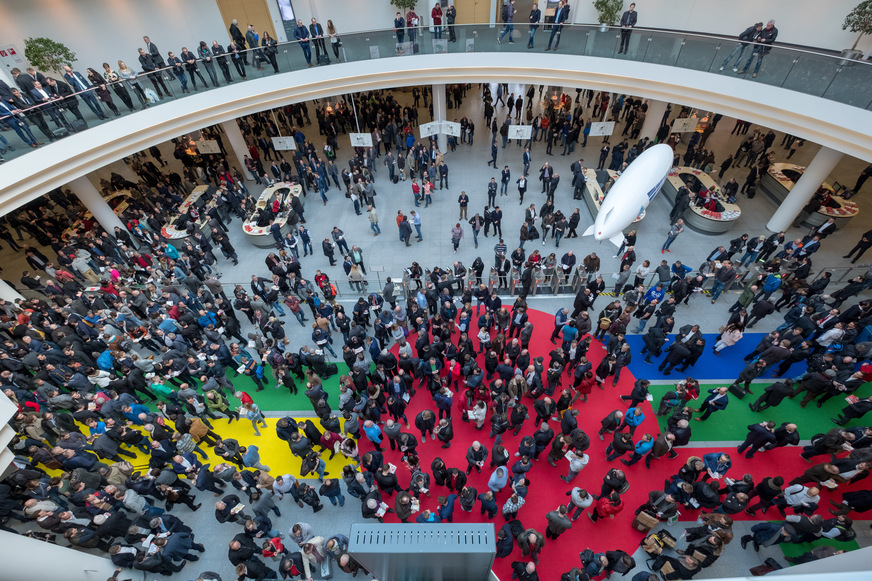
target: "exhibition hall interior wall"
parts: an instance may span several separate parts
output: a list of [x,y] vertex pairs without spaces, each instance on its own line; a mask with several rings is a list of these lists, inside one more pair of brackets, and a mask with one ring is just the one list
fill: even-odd
[[[120,0],[1,0],[0,9],[0,46],[12,45],[23,55],[25,37],[44,36],[65,44],[77,54],[79,65],[97,67],[106,60],[114,67],[119,57],[136,67],[137,48],[142,45],[142,34],[148,34],[162,52],[181,49],[182,43],[193,46],[198,40],[228,42],[227,28],[215,0],[151,0],[144,2]],[[729,3],[712,0],[638,0],[639,26],[713,33],[734,36],[755,21],[776,18],[779,31],[778,42],[837,50],[851,47],[857,35],[841,30],[844,17],[859,0],[830,0],[825,7],[817,0],[770,0],[764,3],[745,1]],[[295,11],[306,23],[313,16],[323,23],[332,18],[340,33],[391,27],[395,8],[386,0],[291,0]],[[571,0],[571,19],[578,24],[596,22],[596,13],[591,0]],[[263,1],[269,8],[277,33],[282,29],[277,0],[245,0],[246,4]],[[429,22],[431,0],[421,0],[417,9],[425,24]],[[458,11],[472,10],[473,0],[454,0]],[[868,52],[872,47],[872,36],[862,40],[859,48]],[[4,60],[3,70],[7,78],[10,64]]]

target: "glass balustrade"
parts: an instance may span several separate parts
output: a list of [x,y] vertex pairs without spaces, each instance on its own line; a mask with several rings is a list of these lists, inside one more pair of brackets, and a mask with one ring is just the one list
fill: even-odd
[[[512,44],[508,35],[498,42],[503,25],[454,25],[455,42],[451,42],[447,29],[438,40],[429,27],[406,29],[402,44],[392,29],[359,32],[342,34],[338,60],[327,37],[322,48],[314,41],[308,42],[309,63],[300,42],[279,43],[275,55],[277,73],[262,48],[214,58],[211,64],[218,86],[228,85],[227,76],[238,83],[319,66],[391,57],[412,58],[418,55],[473,52],[524,53],[542,53],[542,66],[547,66],[550,52],[544,52],[551,39],[556,53],[589,57],[634,61],[738,77],[746,81],[779,87],[866,109],[872,109],[872,64],[817,52],[773,46],[765,56],[758,72],[753,45],[745,46],[740,57],[735,39],[644,29],[633,30],[627,52],[619,55],[620,29],[581,25],[565,26],[555,35],[550,25],[541,24],[534,34],[534,48],[528,48],[530,25],[515,24]],[[35,94],[23,95],[30,103],[19,102],[19,110],[0,118],[2,158],[9,160],[34,150],[25,142],[31,139],[45,144],[147,108],[164,106],[180,99],[215,89],[207,63],[198,60],[196,73],[182,68],[188,85],[185,92],[177,70],[169,68],[106,85],[108,92],[95,88],[68,98],[38,104]],[[86,76],[89,63],[76,63],[75,70]],[[331,62],[319,65],[319,53],[325,53]],[[98,117],[94,110],[98,102],[104,118]],[[113,102],[117,115],[106,106],[109,99]],[[732,58],[724,70],[720,70],[728,56]]]

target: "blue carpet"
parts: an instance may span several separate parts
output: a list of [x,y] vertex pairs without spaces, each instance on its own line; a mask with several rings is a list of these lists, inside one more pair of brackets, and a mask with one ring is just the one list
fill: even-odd
[[[651,380],[679,378],[683,375],[690,375],[699,380],[736,378],[745,366],[744,357],[755,349],[760,340],[764,337],[765,333],[745,333],[742,339],[735,345],[724,349],[720,357],[713,354],[713,348],[717,341],[719,334],[704,334],[706,345],[704,352],[695,365],[682,374],[673,370],[670,376],[665,376],[657,368],[666,356],[665,348],[675,340],[675,335],[670,335],[661,357],[651,357],[652,365],[644,362],[645,355],[640,352],[644,348],[643,335],[630,335],[626,338],[631,347],[633,355],[631,363],[628,368],[636,377]],[[793,365],[786,377],[792,377],[804,371],[805,365]],[[770,378],[770,372],[766,372],[760,381]]]

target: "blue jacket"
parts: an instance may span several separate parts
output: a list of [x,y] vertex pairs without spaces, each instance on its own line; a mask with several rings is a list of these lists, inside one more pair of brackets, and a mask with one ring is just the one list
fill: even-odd
[[707,396],[704,401],[704,403],[708,403],[710,408],[713,410],[722,410],[726,408],[729,402],[729,398],[727,394],[726,394],[715,401],[712,401],[717,394],[717,389],[712,388],[707,391],[712,395]]
[[645,418],[644,412],[636,416],[634,412],[637,408],[633,407],[628,409],[624,417],[624,421],[631,426],[637,426],[641,425]]
[[72,74],[64,74],[64,78],[76,93],[93,87],[91,83],[79,73],[74,71]]
[[[202,467],[202,463],[199,462],[193,453],[187,453],[182,455],[184,459],[188,461],[193,467],[196,470]],[[177,474],[186,474],[186,467],[182,464],[173,461],[171,465],[173,471]]]
[[718,474],[724,475],[731,466],[731,461],[724,463],[719,463],[718,459],[723,454],[720,452],[712,452],[714,453],[705,454],[702,458],[706,469]]
[[645,295],[644,298],[645,303],[649,303],[651,300],[656,299],[660,302],[662,302],[665,295],[665,291],[662,287],[658,292],[657,287],[655,284]]
[[[491,475],[489,479],[488,484],[489,489],[495,493],[499,491],[505,487],[508,481],[509,473],[505,466],[501,468],[497,468]],[[502,479],[498,475],[498,470],[502,470],[503,474]]]
[[437,513],[433,512],[430,513],[430,519],[424,517],[424,513],[423,512],[416,517],[416,523],[437,523],[441,522],[441,519]]
[[450,411],[452,405],[453,399],[449,396],[444,395],[440,393],[436,393],[434,396],[434,399],[437,405],[438,409],[446,410]]
[[144,425],[144,421],[140,420],[138,416],[143,413],[148,414],[149,410],[144,406],[140,404],[131,404],[131,412],[127,412],[123,413],[124,417],[130,421],[137,425]]
[[375,423],[370,427],[364,426],[361,428],[364,432],[368,439],[372,442],[377,444],[381,442],[382,438],[382,434],[380,428]]
[[777,274],[769,274],[764,283],[762,288],[763,292],[771,293],[775,291],[780,287],[781,283],[781,275]]
[[446,505],[438,507],[438,516],[443,520],[450,519],[453,515],[455,504],[456,499],[457,501],[458,495],[456,494],[452,494],[446,497]]
[[654,440],[646,441],[643,439],[636,444],[635,451],[636,454],[643,455],[650,451],[653,446]]
[[308,46],[309,42],[308,43],[309,36],[308,29],[304,26],[299,26],[294,29],[294,36],[295,40],[301,41],[301,45]]
[[108,371],[112,371],[114,368],[114,364],[115,360],[110,351],[106,350],[98,356],[96,361],[97,365],[101,370]]
[[199,326],[205,328],[211,325],[219,326],[219,324],[214,313],[206,311],[206,314],[198,318],[197,322]]
[[243,461],[244,465],[248,467],[252,467],[260,461],[259,450],[257,446],[251,445],[246,446],[246,452],[243,457]]

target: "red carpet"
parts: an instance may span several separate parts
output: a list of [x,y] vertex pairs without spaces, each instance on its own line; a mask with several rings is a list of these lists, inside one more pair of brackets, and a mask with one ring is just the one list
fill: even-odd
[[[734,464],[727,475],[736,479],[750,472],[756,481],[771,475],[782,475],[786,482],[810,466],[799,457],[799,449],[779,449],[757,455],[750,461],[738,455],[735,448],[720,447],[679,449],[677,458],[654,461],[650,470],[645,468],[643,460],[629,468],[618,462],[607,462],[604,454],[611,437],[602,443],[596,435],[601,419],[615,409],[626,410],[626,405],[617,396],[629,393],[636,378],[625,368],[617,387],[612,387],[610,378],[604,391],[595,388],[587,403],[577,401],[574,407],[580,410],[578,425],[591,437],[592,444],[586,453],[590,456],[590,463],[569,486],[558,477],[566,475],[568,462],[562,459],[555,469],[547,463],[547,449],[527,476],[531,482],[525,504],[517,516],[526,528],[534,528],[544,535],[547,523],[544,515],[570,499],[564,494],[576,485],[598,495],[605,474],[612,467],[624,468],[631,486],[623,496],[625,509],[612,520],[606,519],[593,523],[584,515],[557,540],[547,540],[540,559],[539,576],[543,581],[559,579],[560,575],[579,564],[578,553],[588,547],[596,551],[623,549],[632,555],[644,535],[630,528],[635,509],[647,500],[648,491],[663,488],[663,480],[676,473],[687,458],[715,451],[729,452]],[[472,441],[479,440],[489,451],[494,441],[489,437],[489,421],[481,431],[474,430],[474,424],[461,422],[456,396],[453,414],[455,436],[450,449],[442,449],[439,441],[430,439],[418,448],[421,467],[429,473],[429,466],[436,456],[442,457],[448,467],[466,468],[465,454]],[[530,347],[532,357],[543,356],[547,365],[553,345],[547,340],[553,328],[553,315],[531,310],[528,315],[535,328],[534,339]],[[407,410],[411,431],[420,439],[420,433],[414,428],[414,416],[423,409],[437,410],[427,390],[418,390]],[[409,486],[410,474],[401,461],[401,453],[392,451],[384,441],[385,459],[398,466],[397,474],[402,487]],[[511,579],[511,561],[523,559],[517,545],[512,555],[495,563],[494,570],[502,581]],[[503,441],[509,453],[514,454],[522,437],[534,433],[533,420],[528,419],[519,435],[504,434]],[[659,429],[650,405],[645,402],[645,423],[636,430],[637,439],[647,432],[657,437]],[[454,522],[485,522],[487,517],[479,515],[479,503],[470,514],[460,510],[459,503],[455,505]],[[485,467],[480,475],[474,470],[469,476],[469,484],[482,493],[487,491],[487,482],[492,470]],[[438,495],[448,495],[448,488],[432,484],[432,498],[421,497],[422,509],[436,510]],[[605,352],[595,341],[588,355],[595,367]],[[496,498],[500,509],[512,492],[507,486]],[[682,510],[680,521],[695,521],[699,512]],[[730,421],[727,411],[714,414],[708,421]],[[493,521],[498,530],[506,522],[499,513]],[[372,449],[368,441],[361,438],[361,454]],[[824,493],[824,498],[838,498],[844,486],[836,494]],[[384,500],[393,508],[395,495]],[[550,422],[556,434],[560,432],[558,423]],[[533,417],[532,399],[525,402]],[[565,378],[562,385],[571,387],[571,379]],[[753,520],[742,513],[734,518]],[[386,521],[396,520],[393,514],[387,514]],[[769,517],[777,515],[777,511],[770,509]],[[513,455],[509,467],[517,460]]]

